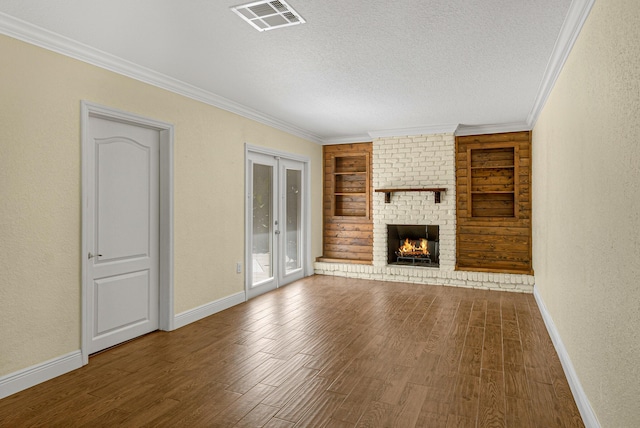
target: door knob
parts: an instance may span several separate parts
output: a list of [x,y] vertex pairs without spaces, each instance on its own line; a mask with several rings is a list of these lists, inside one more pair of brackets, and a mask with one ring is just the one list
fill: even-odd
[[93,253],[89,252],[88,255],[88,259],[92,259],[94,257],[100,257],[103,255],[101,254],[94,255]]
[[275,234],[278,234],[276,235],[280,234],[280,230],[275,230]]

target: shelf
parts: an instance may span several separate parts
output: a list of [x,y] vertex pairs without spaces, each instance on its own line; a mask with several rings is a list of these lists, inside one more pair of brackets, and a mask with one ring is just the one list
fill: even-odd
[[368,171],[370,158],[369,153],[358,154],[350,153],[337,153],[332,156],[331,163],[333,167],[333,171],[329,171],[329,178],[332,182],[331,207],[332,216],[340,218],[344,217],[365,219],[369,217],[369,173]]
[[471,194],[513,194],[516,192],[512,191],[471,191]]
[[515,167],[515,165],[506,165],[502,166],[471,166],[470,169],[473,170],[492,169],[514,169]]
[[433,192],[434,194],[435,203],[440,203],[441,199],[441,192],[445,192],[446,188],[390,188],[386,189],[376,189],[375,192],[381,192],[385,193],[385,203],[390,203],[391,198],[391,194],[397,192]]
[[492,217],[511,218],[515,217],[515,210],[516,206],[515,197],[515,192],[509,191],[497,191],[493,192],[471,192],[472,194],[471,213],[473,218],[483,218]]

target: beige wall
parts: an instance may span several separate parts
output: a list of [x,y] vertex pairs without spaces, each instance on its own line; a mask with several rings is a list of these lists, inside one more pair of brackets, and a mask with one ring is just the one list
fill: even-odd
[[636,0],[603,0],[596,2],[558,81],[534,129],[533,148],[534,265],[537,290],[548,308],[590,403],[603,427],[640,427],[640,251],[640,24],[640,3]]
[[244,142],[306,156],[311,159],[312,189],[312,257],[321,256],[321,146],[236,115],[4,36],[0,37],[0,376],[80,349],[80,300],[81,191],[80,136],[80,100],[85,100],[175,124],[175,224],[175,310],[177,314],[244,290],[243,275],[235,273],[235,263],[243,260],[244,224]]

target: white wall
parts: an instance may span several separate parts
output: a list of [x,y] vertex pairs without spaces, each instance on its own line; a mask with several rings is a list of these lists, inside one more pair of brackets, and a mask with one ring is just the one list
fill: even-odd
[[244,143],[310,157],[311,163],[311,188],[312,258],[322,254],[321,230],[322,154],[321,146],[228,112],[4,36],[0,36],[0,222],[0,377],[80,349],[81,292],[80,271],[81,222],[80,101],[85,100],[175,124],[175,207],[175,315],[245,290],[242,275],[236,273],[236,262],[244,260]]
[[640,230],[640,3],[636,0],[602,0],[596,2],[533,131],[533,255],[537,291],[547,307],[590,403],[603,427],[640,427]]

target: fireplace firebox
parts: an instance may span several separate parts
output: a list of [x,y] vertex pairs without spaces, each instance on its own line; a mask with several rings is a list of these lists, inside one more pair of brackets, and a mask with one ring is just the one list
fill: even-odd
[[388,261],[388,265],[404,265],[424,267],[439,267],[439,225],[387,225]]

